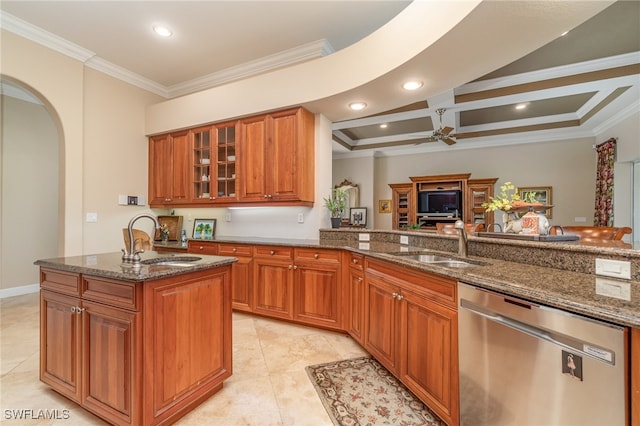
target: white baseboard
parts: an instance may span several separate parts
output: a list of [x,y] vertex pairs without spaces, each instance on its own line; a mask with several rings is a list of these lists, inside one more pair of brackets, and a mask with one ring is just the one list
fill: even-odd
[[0,289],[0,299],[11,297],[38,292],[40,289],[40,284],[32,284],[23,286],[13,287],[5,289]]

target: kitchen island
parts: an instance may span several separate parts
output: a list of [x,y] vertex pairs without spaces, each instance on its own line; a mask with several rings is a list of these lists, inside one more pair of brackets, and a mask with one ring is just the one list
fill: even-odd
[[41,295],[40,326],[40,379],[61,394],[112,424],[142,425],[171,424],[222,388],[224,380],[232,375],[231,312],[231,265],[237,258],[216,256],[179,256],[148,252],[143,254],[142,267],[136,268],[121,263],[121,254],[113,253],[39,260],[34,263],[40,267]]

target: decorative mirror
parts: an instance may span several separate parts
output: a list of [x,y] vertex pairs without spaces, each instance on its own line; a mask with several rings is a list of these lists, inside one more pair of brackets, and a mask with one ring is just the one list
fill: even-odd
[[350,217],[350,212],[351,208],[359,207],[359,189],[358,185],[353,183],[346,179],[342,182],[334,187],[342,189],[346,192],[346,207],[342,214],[343,221],[345,220],[349,223]]

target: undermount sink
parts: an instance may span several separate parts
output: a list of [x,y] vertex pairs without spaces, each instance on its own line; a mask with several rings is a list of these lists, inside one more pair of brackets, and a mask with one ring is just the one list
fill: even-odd
[[409,253],[391,253],[395,256],[400,256],[404,258],[414,260],[423,263],[432,264],[445,267],[459,268],[461,267],[482,266],[487,264],[482,262],[467,260],[462,260],[458,258],[433,254]]
[[143,260],[141,263],[145,265],[160,265],[165,266],[186,267],[193,266],[193,263],[202,259],[201,257],[193,256],[173,256],[169,257],[160,257],[151,259]]

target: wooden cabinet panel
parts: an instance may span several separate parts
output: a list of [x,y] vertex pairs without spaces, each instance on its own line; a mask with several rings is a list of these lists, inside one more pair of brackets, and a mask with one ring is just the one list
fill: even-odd
[[312,263],[296,262],[294,280],[295,284],[294,293],[295,297],[294,304],[294,318],[303,321],[308,324],[315,324],[335,328],[341,328],[338,307],[341,299],[339,291],[339,265],[329,265],[318,262]]
[[49,385],[68,398],[79,403],[81,399],[81,356],[82,352],[81,331],[81,316],[77,314],[76,307],[80,307],[80,299],[48,291],[42,289],[40,308],[40,380]]
[[260,116],[247,119],[241,121],[241,135],[240,150],[242,154],[241,159],[241,166],[243,181],[240,187],[240,199],[243,201],[256,201],[263,202],[267,197],[269,189],[267,185],[270,180],[273,172],[272,167],[267,167],[267,121],[266,116]]
[[349,268],[347,286],[348,284],[348,302],[345,310],[347,311],[347,330],[352,337],[360,344],[364,344],[364,335],[365,289],[364,274],[361,269],[351,266]]
[[392,373],[396,374],[398,369],[397,360],[397,353],[400,334],[400,329],[397,300],[396,299],[399,289],[395,286],[385,282],[378,277],[367,275],[366,297],[365,348]]
[[201,241],[193,240],[188,240],[188,253],[197,253],[205,255],[218,255],[218,244],[214,242]]
[[133,282],[129,282],[115,281],[102,278],[88,276],[84,275],[82,281],[82,299],[91,300],[101,303],[132,310],[139,310],[142,301],[141,288]]
[[247,202],[279,203],[286,202],[300,202],[313,203],[314,191],[314,115],[301,108],[298,108],[241,120],[241,139],[239,150],[241,157],[242,182],[240,186],[240,201]]
[[41,288],[50,290],[74,296],[80,296],[80,279],[78,274],[52,270],[41,268],[40,275]]
[[232,256],[238,258],[238,262],[232,264],[232,307],[237,310],[251,312],[253,308],[253,299],[252,295],[253,287],[252,283],[253,251],[253,247],[248,245],[225,243],[219,243],[218,248],[218,254],[221,256]]
[[112,422],[123,424],[137,423],[140,415],[140,404],[137,399],[140,394],[140,380],[136,380],[135,372],[142,372],[141,343],[141,335],[138,331],[138,313],[113,308],[89,301],[83,301],[83,341],[85,346],[83,362],[83,387],[82,402],[83,406],[104,418],[109,418]]
[[184,203],[190,199],[190,158],[191,154],[189,132],[184,131],[149,138],[149,203],[152,207]]
[[409,292],[403,292],[402,323],[407,325],[402,329],[402,340],[400,352],[402,357],[400,364],[401,368],[400,377],[404,384],[431,407],[436,413],[451,424],[458,424],[458,378],[457,353],[457,316],[455,311],[427,301],[423,298]]
[[267,315],[278,318],[289,319],[293,318],[293,278],[292,259],[288,260],[280,260],[276,258],[271,258],[267,259],[259,257],[254,257],[254,312]]
[[[190,404],[196,404],[206,395],[220,387],[223,379],[231,376],[231,335],[230,268],[217,269],[215,274],[196,275],[190,279],[169,279],[146,283],[145,290],[145,309],[148,310],[144,320],[144,347],[153,347],[156,351],[146,351],[144,358],[146,373],[144,379],[148,390],[154,394],[147,402],[153,401],[144,424],[157,423],[169,419]],[[199,321],[193,321],[194,315]]]

